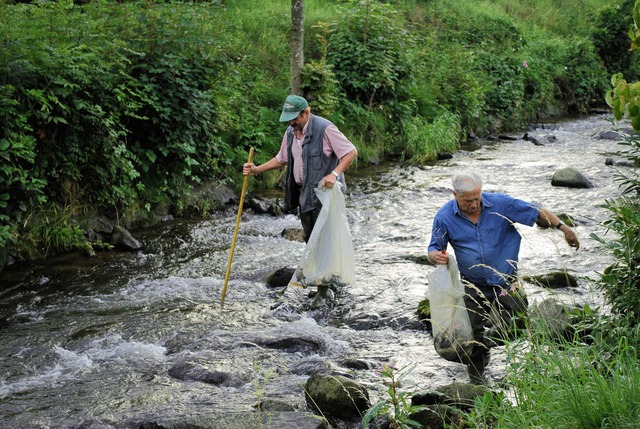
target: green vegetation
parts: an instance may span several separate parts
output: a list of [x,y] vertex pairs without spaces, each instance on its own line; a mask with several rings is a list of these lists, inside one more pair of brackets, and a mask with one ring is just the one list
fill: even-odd
[[[241,184],[240,169],[249,147],[256,147],[256,163],[270,159],[277,150],[283,129],[277,120],[282,101],[288,92],[290,0],[224,0],[208,2],[75,2],[71,0],[25,3],[0,0],[0,250],[0,267],[7,253],[20,260],[35,258],[87,245],[81,231],[87,218],[99,212],[129,226],[153,220],[160,208],[170,206],[177,216],[210,211],[211,203],[191,195],[194,189],[212,183]],[[611,73],[622,72],[630,79],[638,76],[636,61],[614,48],[628,37],[623,27],[631,8],[630,0],[446,1],[305,0],[305,65],[302,88],[314,111],[334,121],[359,149],[359,165],[388,156],[416,163],[432,161],[439,152],[453,152],[467,135],[516,130],[548,113],[582,113],[601,103]],[[251,182],[255,186],[270,186],[278,177],[273,172]]]
[[640,404],[637,400],[640,389],[640,372],[638,365],[637,345],[631,344],[629,338],[623,337],[609,347],[601,338],[589,346],[576,339],[563,342],[555,338],[541,336],[538,340],[531,338],[526,347],[518,350],[519,343],[511,345],[509,352],[511,362],[505,381],[510,387],[508,395],[486,395],[476,401],[474,409],[468,416],[468,427],[511,428],[531,429],[536,428],[581,429],[598,428],[635,428],[640,416]]
[[405,367],[397,369],[392,365],[385,365],[380,371],[380,376],[386,389],[387,396],[379,402],[367,410],[363,417],[362,422],[363,428],[367,428],[374,424],[376,419],[381,416],[389,419],[389,427],[397,429],[404,429],[419,428],[423,426],[420,423],[412,419],[412,415],[428,408],[422,405],[411,405],[411,394],[403,385],[403,381],[410,373],[413,367]]

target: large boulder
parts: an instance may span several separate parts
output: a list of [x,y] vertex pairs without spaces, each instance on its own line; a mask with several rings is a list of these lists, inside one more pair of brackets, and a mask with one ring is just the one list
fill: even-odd
[[529,315],[532,329],[536,332],[554,338],[571,338],[575,331],[576,325],[581,317],[576,313],[580,313],[574,308],[569,308],[562,302],[554,298],[549,298],[530,308]]
[[343,376],[337,375],[323,375],[319,374],[313,376],[308,379],[305,385],[305,396],[307,403],[312,409],[317,410],[324,416],[329,416],[344,419],[348,419],[360,417],[369,408],[370,404],[369,395],[367,390],[357,382]]
[[572,167],[567,167],[556,171],[553,176],[551,182],[552,186],[575,188],[592,188],[593,186],[592,182],[576,169]]
[[411,406],[421,406],[426,407],[421,411],[412,414],[411,418],[421,424],[421,427],[435,429],[443,429],[449,427],[462,427],[463,412],[468,411],[473,408],[476,400],[491,391],[484,386],[464,383],[453,383],[448,385],[442,386],[434,390],[418,392],[411,397]]

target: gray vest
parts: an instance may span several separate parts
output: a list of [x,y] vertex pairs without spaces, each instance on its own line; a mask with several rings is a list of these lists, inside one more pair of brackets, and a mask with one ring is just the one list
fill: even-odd
[[293,133],[288,131],[287,141],[288,159],[288,170],[284,205],[286,211],[292,211],[299,206],[301,214],[313,210],[321,205],[314,191],[320,181],[334,169],[340,163],[338,158],[333,152],[329,157],[323,154],[323,140],[326,127],[333,123],[319,116],[310,115],[308,127],[302,146],[303,172],[303,181],[301,187],[296,183],[293,176],[293,163],[292,146],[294,138]]

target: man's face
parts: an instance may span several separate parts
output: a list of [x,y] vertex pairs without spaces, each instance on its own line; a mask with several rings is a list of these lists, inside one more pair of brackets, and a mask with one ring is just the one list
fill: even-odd
[[298,130],[301,131],[306,124],[308,119],[308,117],[307,110],[303,110],[297,117],[292,120],[291,119],[288,123],[294,130]]
[[462,192],[458,194],[454,192],[454,196],[456,200],[461,211],[466,215],[471,216],[475,215],[479,213],[481,208],[481,188],[477,188],[468,192]]

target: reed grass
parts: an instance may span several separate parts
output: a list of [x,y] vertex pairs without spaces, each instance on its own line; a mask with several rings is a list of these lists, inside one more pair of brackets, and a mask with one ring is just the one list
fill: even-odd
[[470,422],[474,427],[509,428],[530,429],[537,428],[572,429],[615,428],[636,428],[640,419],[640,369],[638,365],[638,352],[633,342],[624,336],[612,345],[599,340],[588,345],[577,338],[561,339],[551,331],[548,336],[538,332],[536,336],[508,347],[511,363],[504,381],[509,387],[511,401],[496,401],[490,397],[476,402],[476,408],[471,414]]

